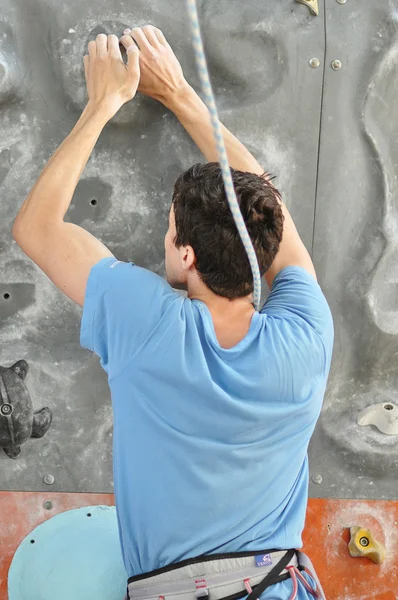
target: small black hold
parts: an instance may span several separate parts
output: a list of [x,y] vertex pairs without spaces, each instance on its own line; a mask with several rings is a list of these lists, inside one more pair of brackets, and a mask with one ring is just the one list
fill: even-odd
[[52,414],[51,410],[47,407],[46,407],[34,412],[33,419],[31,438],[42,438],[48,430],[51,424],[52,420]]
[[87,517],[91,517],[92,516],[91,513],[87,513]]
[[90,203],[92,206],[96,206],[98,202],[97,201],[96,199],[92,199]]
[[8,402],[0,404],[0,448],[3,448],[8,457],[14,459],[18,457],[21,451],[21,445],[31,437],[40,438],[47,432],[51,424],[52,414],[48,407],[34,412],[29,392],[25,384],[25,379],[29,369],[28,364],[25,360],[19,360],[9,368],[0,367],[0,386],[4,392]]
[[35,540],[31,539],[33,540],[30,540],[30,543],[33,544],[35,543]]
[[3,296],[4,299],[7,300],[10,298],[10,294],[8,293],[4,293]]

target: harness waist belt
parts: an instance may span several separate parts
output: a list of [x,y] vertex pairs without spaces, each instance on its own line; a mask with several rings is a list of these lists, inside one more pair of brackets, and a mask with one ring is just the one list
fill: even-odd
[[130,578],[128,584],[128,597],[132,600],[191,600],[208,597],[212,600],[220,600],[231,596],[237,599],[247,595],[250,590],[247,585],[254,589],[281,561],[281,569],[277,574],[277,579],[274,583],[289,578],[288,567],[299,567],[299,562],[296,551],[281,550],[262,553],[237,553],[229,555],[209,555],[186,561],[139,576]]

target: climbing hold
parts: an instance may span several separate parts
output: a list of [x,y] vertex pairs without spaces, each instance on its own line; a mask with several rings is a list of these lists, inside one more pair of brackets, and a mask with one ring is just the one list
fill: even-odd
[[319,11],[318,0],[296,0],[296,1],[309,7],[310,11],[316,16],[319,15]]
[[[13,558],[8,577],[8,600],[25,600],[29,598],[44,600],[85,600],[89,599],[104,600],[120,600],[124,597],[126,589],[126,574],[121,554],[115,507],[91,506],[61,513],[47,520],[29,533],[19,546]],[[87,518],[87,513],[91,514],[91,518]]]
[[0,446],[10,458],[16,458],[21,452],[20,446],[30,438],[42,438],[51,425],[52,415],[50,409],[46,407],[38,411],[34,412],[29,392],[24,382],[29,368],[26,361],[20,360],[9,368],[0,367]]
[[23,89],[24,77],[24,73],[18,53],[17,49],[19,45],[17,42],[15,33],[11,28],[6,21],[0,21],[0,37],[1,41],[0,48],[0,105],[6,104],[11,102],[20,96]]
[[[87,100],[83,63],[83,57],[87,52],[87,46],[88,42],[95,39],[97,35],[103,33],[107,35],[114,34],[119,37],[128,24],[115,20],[104,21],[92,27],[92,20],[82,18],[66,31],[64,36],[56,36],[52,43],[54,44],[51,48],[51,56],[66,97],[65,104],[69,110],[83,110]],[[140,95],[136,95],[134,102],[125,103],[113,118],[111,124],[128,124],[133,122],[137,114],[142,115],[146,108],[146,99]],[[57,67],[54,63],[59,60]]]
[[398,406],[390,402],[383,402],[385,403],[376,404],[368,407],[359,414],[357,421],[360,426],[373,425],[383,433],[389,435],[398,435]]
[[311,479],[313,483],[318,485],[322,484],[323,480],[323,478],[321,474],[316,473],[312,475]]
[[365,557],[380,565],[384,561],[386,552],[384,545],[375,540],[371,531],[359,526],[355,526],[350,528],[351,539],[348,545],[349,552],[352,557]]

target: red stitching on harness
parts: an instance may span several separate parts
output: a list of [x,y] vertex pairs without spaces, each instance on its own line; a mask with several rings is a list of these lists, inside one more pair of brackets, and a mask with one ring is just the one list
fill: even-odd
[[252,590],[250,583],[250,579],[248,578],[244,580],[244,583],[245,587],[249,594],[253,591]]

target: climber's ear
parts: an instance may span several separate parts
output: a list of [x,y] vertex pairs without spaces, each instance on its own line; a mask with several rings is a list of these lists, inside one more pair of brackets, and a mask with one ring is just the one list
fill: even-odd
[[10,370],[14,371],[23,381],[25,379],[29,369],[29,367],[28,363],[24,360],[19,360],[21,361],[17,361],[14,365],[10,367]]

